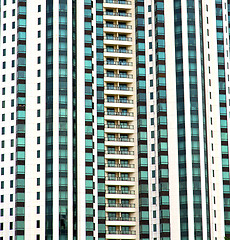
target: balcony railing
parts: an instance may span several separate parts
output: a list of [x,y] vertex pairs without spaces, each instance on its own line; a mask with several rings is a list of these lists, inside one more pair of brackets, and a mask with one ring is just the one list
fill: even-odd
[[131,5],[131,1],[121,0],[104,0],[104,3],[108,3],[119,4],[124,4]]
[[105,73],[104,75],[105,77],[116,78],[128,78],[132,79],[133,77],[133,75],[129,74],[111,74]]
[[134,116],[134,113],[132,112],[105,112],[105,115],[116,116],[132,116],[130,117]]
[[108,128],[124,129],[134,129],[134,125],[120,125],[110,124],[106,124],[105,127]]
[[120,53],[125,53],[132,54],[132,50],[128,50],[124,49],[125,50],[121,49],[109,49],[105,48],[104,51],[105,52]]
[[115,203],[108,203],[107,202],[106,207],[110,207],[125,208],[135,208],[135,204],[129,204]]
[[111,154],[126,155],[134,155],[134,151],[120,151],[110,150],[106,150],[105,153],[107,154]]
[[119,177],[107,176],[109,177],[105,177],[105,180],[110,181],[135,181],[135,178],[133,177]]
[[119,194],[134,195],[135,194],[135,190],[128,190],[130,191],[122,190],[114,190],[116,191],[112,190],[106,190],[105,193],[108,194]]
[[105,138],[106,141],[110,141],[125,142],[134,142],[134,138],[116,138],[108,137],[110,138]]
[[136,221],[136,218],[134,217],[107,217],[106,220],[109,221]]
[[105,39],[108,40],[124,41],[132,41],[132,38],[130,37],[122,37],[124,36],[120,37],[106,36]]
[[108,103],[124,103],[133,104],[133,100],[123,99],[105,99],[104,101]]
[[116,61],[105,61],[104,64],[107,65],[113,65],[128,66],[133,66],[133,63],[132,62],[128,62]]
[[136,235],[136,231],[133,230],[129,231],[119,231],[115,230],[117,231],[107,230],[106,233],[107,234],[123,235]]
[[110,86],[106,86],[105,85],[104,90],[114,90],[129,91],[133,91],[133,87],[120,87]]
[[113,24],[107,23],[103,25],[105,26],[104,27],[110,28],[114,28],[127,29],[132,29],[132,26],[130,25],[117,24]]
[[133,164],[120,164],[108,163],[104,165],[106,166],[104,167],[112,167],[115,168],[113,167],[118,168],[134,168],[135,165]]
[[130,13],[116,12],[112,12],[104,11],[104,15],[113,16],[119,16],[126,17],[130,17],[133,15]]

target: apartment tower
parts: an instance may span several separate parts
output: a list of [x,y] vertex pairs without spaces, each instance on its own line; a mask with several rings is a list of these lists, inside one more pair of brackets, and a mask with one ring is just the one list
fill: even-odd
[[0,0],[0,170],[0,240],[122,240],[126,239],[149,240],[221,240],[230,235],[229,128],[229,31],[230,1],[223,0],[48,0]]

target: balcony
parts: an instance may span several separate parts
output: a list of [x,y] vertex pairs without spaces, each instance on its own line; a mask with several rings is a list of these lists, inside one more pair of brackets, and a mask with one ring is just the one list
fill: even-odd
[[122,173],[134,173],[135,171],[134,164],[114,164],[108,163],[110,164],[105,164],[105,168],[106,172],[111,172],[115,173],[113,172]]
[[134,115],[134,113],[132,112],[118,112],[113,111],[109,112],[105,112],[105,120],[114,120],[129,121],[133,121]]
[[105,124],[105,132],[108,133],[126,133],[124,134],[134,133],[134,125],[121,125],[109,124]]
[[108,3],[119,4],[124,4],[131,5],[131,1],[121,0],[104,0],[104,3]]
[[132,50],[122,49],[105,48],[104,51],[104,56],[107,57],[113,57],[128,58],[132,58]]
[[108,203],[107,202],[106,207],[115,208],[135,208],[135,204],[129,204],[115,203],[116,204],[112,203]]
[[110,86],[106,86],[105,85],[104,90],[114,90],[129,91],[133,91],[133,87],[118,87]]
[[134,138],[113,138],[109,137],[111,138],[105,138],[105,145],[110,146],[115,146],[130,147],[134,147]]
[[107,234],[114,234],[118,235],[122,234],[123,236],[123,234],[128,235],[136,235],[136,231],[111,231],[107,230],[106,233]]
[[134,151],[117,151],[111,150],[107,150],[106,149],[105,154],[109,154],[122,155],[134,155]]
[[113,12],[104,11],[104,15],[109,16],[119,16],[126,17],[130,17],[133,15],[131,13],[127,13]]
[[107,216],[106,221],[136,221],[136,218],[134,217],[108,217]]
[[119,70],[124,71],[122,70],[130,71],[132,70],[133,64],[132,62],[118,61],[105,61],[104,64],[104,68],[107,69]]
[[113,231],[107,230],[106,233],[106,239],[112,239],[110,240],[115,239],[136,239],[136,231],[130,230],[132,231]]
[[110,164],[105,164],[105,167],[114,168],[134,168],[135,165],[133,164],[124,164],[126,165],[122,164],[112,164],[108,163]]
[[124,142],[134,142],[134,138],[105,138],[105,141],[109,141]]
[[110,8],[112,7],[122,9],[131,9],[132,5],[131,7],[132,2],[131,1],[121,0],[104,0],[104,1],[103,7],[107,8],[106,7]]
[[116,225],[117,227],[117,225],[124,226],[135,226],[136,224],[136,218],[134,217],[107,217],[106,220],[106,224],[109,225],[114,225],[112,226]]
[[134,182],[135,180],[135,178],[133,177],[113,177],[109,176],[104,178],[106,179],[104,180],[109,181],[130,181]]
[[133,100],[123,99],[113,99],[115,100],[108,99],[103,100],[107,103],[122,103],[133,104]]
[[115,33],[124,33],[128,34],[126,33],[131,34],[132,32],[132,25],[121,24],[117,24],[108,23],[104,24],[104,32]]
[[114,190],[116,191],[112,190],[105,190],[105,193],[108,194],[120,194],[131,195],[135,195],[135,191],[133,190],[126,191],[120,190]]

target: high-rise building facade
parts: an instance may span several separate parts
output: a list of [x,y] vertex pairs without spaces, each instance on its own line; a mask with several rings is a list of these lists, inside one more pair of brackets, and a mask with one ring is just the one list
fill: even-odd
[[0,0],[0,200],[0,240],[62,240],[66,239],[89,240],[121,240],[126,239],[149,240],[222,240],[226,236],[230,237],[229,115],[230,108],[229,63],[229,31],[230,2],[225,0],[47,0]]

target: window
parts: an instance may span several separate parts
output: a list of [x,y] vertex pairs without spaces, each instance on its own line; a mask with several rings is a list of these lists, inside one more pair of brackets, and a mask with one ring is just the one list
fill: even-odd
[[37,137],[37,144],[40,144],[40,137]]
[[2,95],[5,95],[5,88],[2,88]]
[[6,80],[6,75],[4,75],[6,74],[2,75],[2,82],[5,82]]
[[13,85],[11,88],[11,93],[14,93],[15,91],[15,87]]
[[14,112],[12,112],[11,115],[11,120],[14,120]]
[[11,133],[14,133],[14,126],[11,126]]
[[41,18],[38,18],[38,25],[41,25]]
[[6,43],[6,36],[3,36],[3,43]]
[[37,98],[37,103],[40,104],[41,103],[41,99],[39,95]]
[[2,135],[6,134],[5,133],[5,127],[2,127]]
[[14,67],[15,67],[15,60],[12,60],[12,62],[11,66]]
[[12,22],[12,29],[15,29],[15,22]]
[[149,30],[149,37],[152,37],[152,30]]
[[15,47],[12,47],[12,54],[15,54]]
[[37,206],[37,214],[40,214],[40,206]]
[[41,31],[38,31],[38,35],[37,35],[39,39],[41,36]]
[[37,172],[40,172],[40,164],[37,164]]
[[36,227],[39,228],[40,228],[40,220],[37,220],[37,222]]
[[13,230],[13,222],[10,222],[10,230]]
[[37,46],[37,50],[40,51],[41,49],[41,44],[38,44]]
[[40,77],[41,75],[41,70],[38,70],[37,73],[37,77]]
[[14,153],[11,153],[10,156],[10,160],[14,160]]
[[13,9],[12,12],[12,16],[15,16],[15,9]]
[[4,189],[4,181],[1,181],[1,189]]
[[37,117],[40,117],[40,110],[41,109],[37,110]]
[[1,168],[1,175],[4,175],[4,168]]
[[16,41],[15,40],[15,34],[13,34],[12,37],[12,42]]
[[148,24],[152,24],[152,18],[150,16],[148,19]]
[[3,56],[6,56],[6,49],[3,49]]
[[152,49],[152,42],[149,42],[149,49]]
[[148,12],[151,12],[151,5],[148,5]]
[[6,155],[2,154],[1,155],[1,162],[4,162],[4,156]]
[[15,74],[13,72],[11,75],[11,80],[15,80]]
[[4,70],[6,67],[6,62],[3,62],[2,67]]
[[38,150],[37,153],[37,158],[40,158],[40,150]]
[[10,194],[10,202],[13,202],[13,194]]
[[37,63],[40,64],[41,62],[41,57],[38,57],[37,59]]
[[11,99],[11,107],[14,107],[14,99]]
[[3,18],[6,18],[6,11],[4,11],[3,14]]
[[8,4],[7,3],[7,0],[4,0],[4,5]]
[[40,90],[41,88],[41,84],[39,83],[37,83],[37,90]]
[[38,5],[38,12],[41,12],[41,5]]
[[10,188],[13,188],[13,180],[10,180]]
[[40,186],[40,182],[41,182],[39,177],[38,179],[37,177],[37,186]]
[[10,174],[13,174],[14,171],[12,170],[15,168],[11,167],[10,168]]
[[40,200],[40,192],[37,192],[37,200]]
[[4,216],[4,209],[1,209],[0,214],[0,216]]
[[13,208],[10,208],[10,216],[13,216]]

